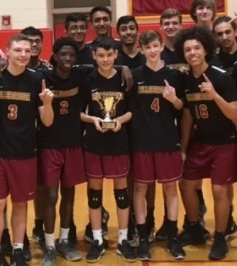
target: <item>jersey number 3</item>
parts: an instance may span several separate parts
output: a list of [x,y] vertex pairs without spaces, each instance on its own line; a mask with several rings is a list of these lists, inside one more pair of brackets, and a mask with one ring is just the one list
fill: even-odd
[[8,107],[9,112],[10,111],[7,116],[8,116],[8,119],[12,120],[16,120],[18,115],[18,106],[14,104],[10,104]]
[[160,111],[160,107],[159,98],[154,98],[151,104],[151,108],[153,111],[158,113]]

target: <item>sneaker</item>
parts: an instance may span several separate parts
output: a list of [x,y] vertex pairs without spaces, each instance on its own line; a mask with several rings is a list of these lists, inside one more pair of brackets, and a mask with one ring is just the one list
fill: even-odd
[[203,229],[201,228],[203,228],[199,223],[195,231],[193,229],[195,228],[192,226],[188,225],[184,231],[179,235],[178,240],[181,245],[181,246],[194,245],[202,245],[206,243],[206,240]]
[[123,244],[118,244],[117,250],[117,254],[121,255],[124,261],[129,262],[133,262],[137,261],[137,256],[134,250],[130,245],[127,240],[123,240],[122,243]]
[[54,247],[52,246],[48,246],[44,248],[44,252],[42,261],[41,262],[41,266],[55,266],[56,264],[55,265],[56,252]]
[[0,252],[0,266],[10,266],[6,260],[3,254]]
[[227,241],[229,237],[237,231],[237,226],[233,218],[234,217],[231,217],[228,222],[227,227],[225,234],[225,238]]
[[1,243],[1,252],[2,254],[7,256],[11,256],[13,248],[12,248],[10,236],[9,231],[8,229],[4,229],[2,235],[0,243]]
[[86,240],[88,242],[93,243],[93,235],[91,225],[89,222],[86,226],[85,231],[84,238],[83,236],[84,240]]
[[68,237],[69,242],[71,243],[73,247],[76,247],[77,243],[77,234],[76,230],[77,230],[75,225],[73,222],[70,226]]
[[68,239],[63,239],[60,243],[58,238],[56,241],[55,247],[57,252],[57,255],[61,256],[70,261],[77,261],[81,260],[82,256],[81,255],[72,245],[69,241]]
[[163,241],[167,240],[167,229],[166,224],[166,220],[165,217],[161,226],[158,230],[155,235],[155,239],[158,241]]
[[141,261],[145,260],[149,260],[151,259],[151,255],[149,249],[149,244],[148,240],[144,239],[145,240],[140,240],[139,244],[137,248],[137,256],[138,260],[142,260]]
[[207,211],[207,208],[205,204],[201,205],[199,207],[198,213],[199,217],[199,221],[204,227],[205,225],[204,215],[205,215]]
[[45,247],[45,239],[44,230],[42,228],[38,228],[34,227],[32,231],[32,237],[35,242],[39,244],[42,249],[46,248]]
[[176,238],[172,238],[174,239],[168,240],[167,247],[168,250],[171,254],[174,259],[179,260],[184,259],[186,256],[186,254],[178,240]]
[[25,234],[24,238],[23,249],[23,253],[25,261],[29,262],[30,260],[31,262],[32,256],[30,248],[30,243],[27,235]]
[[[204,223],[199,221],[199,223],[202,229],[203,234],[205,238],[205,239],[209,239],[211,235],[210,233],[205,227]],[[188,220],[185,214],[184,218],[183,229],[186,230],[187,230],[187,228],[189,225]]]
[[209,260],[220,260],[224,259],[228,251],[228,247],[226,243],[225,238],[221,238],[216,236],[214,236],[214,241],[210,251],[209,256],[208,255]]
[[24,257],[23,250],[21,249],[15,249],[13,252],[12,257],[11,255],[10,265],[13,266],[29,266],[26,262]]
[[98,240],[94,240],[92,244],[92,246],[90,250],[87,254],[86,257],[86,261],[90,263],[93,263],[99,261],[101,257],[105,252],[104,244],[99,245],[99,241]]
[[131,247],[137,247],[138,245],[138,235],[136,229],[136,227],[132,226],[128,228],[128,231],[127,240]]
[[108,234],[108,222],[110,217],[109,212],[105,209],[103,207],[102,212],[102,234],[103,236],[107,234]]
[[154,242],[155,238],[155,227],[153,227],[149,230],[148,231],[148,239],[149,243],[150,243]]

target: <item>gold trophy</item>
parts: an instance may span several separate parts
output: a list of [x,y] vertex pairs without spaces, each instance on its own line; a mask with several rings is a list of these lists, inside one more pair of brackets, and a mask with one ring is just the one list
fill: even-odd
[[103,120],[101,125],[102,129],[114,129],[116,126],[116,122],[111,119],[110,114],[111,110],[113,109],[114,103],[114,97],[112,96],[108,96],[110,97],[104,97],[103,101],[104,105],[105,118]]

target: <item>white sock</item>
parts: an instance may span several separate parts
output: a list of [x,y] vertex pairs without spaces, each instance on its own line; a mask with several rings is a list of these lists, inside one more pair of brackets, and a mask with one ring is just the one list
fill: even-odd
[[13,243],[13,251],[16,249],[22,249],[23,251],[23,243]]
[[100,241],[99,242],[99,244],[100,246],[103,242],[102,233],[102,229],[97,229],[99,230],[92,230],[93,235],[93,239],[96,240]]
[[55,241],[54,243],[55,238],[54,237],[54,232],[53,234],[49,234],[45,233],[45,244],[47,248],[47,246],[51,246],[55,247]]
[[68,239],[69,229],[70,228],[60,228],[59,237],[59,243],[63,242],[62,241],[62,240],[67,239]]
[[122,244],[122,242],[123,240],[127,240],[128,229],[119,229],[118,236],[118,243],[121,244]]

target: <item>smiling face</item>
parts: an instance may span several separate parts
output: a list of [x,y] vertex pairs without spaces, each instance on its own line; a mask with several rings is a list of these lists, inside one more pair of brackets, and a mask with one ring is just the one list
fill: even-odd
[[97,36],[97,37],[102,36],[110,36],[111,26],[111,20],[109,14],[104,11],[98,11],[94,13],[92,17],[92,24]]
[[213,19],[213,15],[214,15],[212,8],[210,5],[198,5],[196,8],[196,13],[195,13],[197,20],[197,24],[200,25],[204,24],[208,25],[208,24],[212,23]]
[[121,40],[125,45],[134,45],[136,43],[138,35],[138,30],[136,25],[134,21],[131,21],[126,24],[121,24],[119,27],[118,33]]
[[75,48],[69,45],[65,45],[64,44],[58,52],[58,53],[54,55],[54,58],[57,63],[57,68],[59,68],[62,72],[66,72],[71,71],[71,70],[74,64],[75,66],[76,60],[76,53]]
[[93,57],[97,64],[99,68],[100,68],[103,70],[108,70],[112,69],[116,58],[117,58],[117,50],[112,49],[107,50],[101,47],[99,47],[94,51],[93,52]]
[[182,27],[180,20],[178,16],[173,16],[175,17],[167,18],[162,19],[162,21],[161,28],[164,33],[166,37],[171,38],[176,36],[180,31]]
[[42,38],[38,35],[32,36],[34,35],[30,35],[26,36],[30,39],[31,47],[31,56],[34,57],[38,57],[40,54],[42,50]]
[[78,43],[84,43],[86,37],[87,31],[87,26],[85,21],[78,21],[76,22],[70,21],[68,27],[66,31],[67,36],[70,38],[71,38]]
[[163,51],[164,45],[164,44],[159,41],[158,38],[152,41],[147,44],[142,44],[141,47],[141,53],[144,54],[148,62],[153,63],[153,62],[157,62],[160,58],[161,52]]

